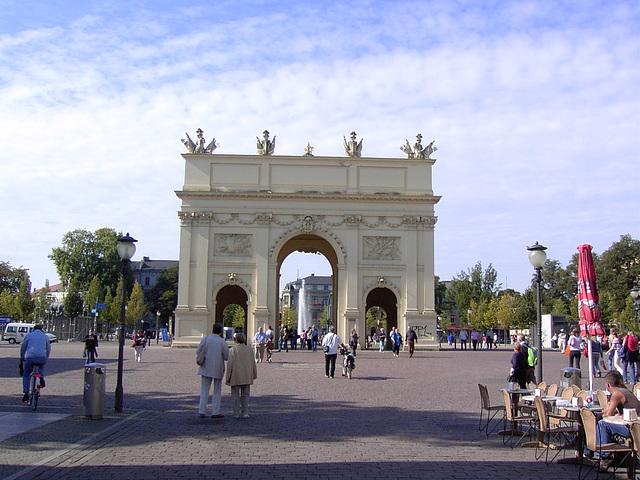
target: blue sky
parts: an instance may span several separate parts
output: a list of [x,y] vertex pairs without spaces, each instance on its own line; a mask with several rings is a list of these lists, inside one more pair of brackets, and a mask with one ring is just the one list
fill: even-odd
[[[255,154],[255,139],[265,128],[278,138],[277,154],[298,155],[309,141],[318,155],[343,156],[341,138],[354,129],[363,140],[363,156],[401,158],[400,146],[420,133],[437,146],[433,186],[442,199],[436,207],[436,274],[445,280],[481,261],[494,266],[504,287],[524,290],[533,275],[525,247],[537,241],[549,247],[548,256],[566,265],[579,244],[590,243],[599,254],[627,232],[640,239],[640,6],[637,1],[421,1],[291,2],[73,1],[0,1],[0,215],[4,226],[0,241],[0,259],[29,269],[35,287],[58,280],[48,255],[70,229],[110,227],[139,239],[137,257],[178,258],[178,200],[173,191],[181,189],[183,170],[181,138],[199,128],[222,144],[217,153]],[[288,269],[291,276],[308,274],[298,265]]]

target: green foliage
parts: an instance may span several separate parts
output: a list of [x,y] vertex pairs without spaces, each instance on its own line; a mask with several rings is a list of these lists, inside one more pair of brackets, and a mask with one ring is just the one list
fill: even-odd
[[102,303],[104,299],[104,293],[98,277],[96,274],[91,281],[86,297],[86,305],[91,308],[95,308],[96,303]]
[[11,319],[19,319],[19,313],[17,309],[14,295],[8,291],[2,291],[0,294],[0,315],[13,317]]
[[125,317],[125,324],[132,329],[139,329],[139,322],[147,313],[148,309],[144,302],[144,294],[141,285],[136,281],[133,286],[131,294],[127,302]]
[[121,272],[121,262],[116,249],[118,235],[113,229],[101,228],[92,233],[86,230],[79,229],[66,233],[62,239],[62,246],[54,248],[49,258],[54,262],[58,275],[63,281],[73,276],[77,280],[79,290],[87,291],[94,276],[98,276],[100,284],[103,288],[109,287],[113,290],[116,286]]
[[226,307],[223,313],[223,326],[228,327],[236,327],[245,328],[245,320],[246,318],[244,309],[239,305],[233,304]]
[[25,272],[20,285],[19,290],[15,296],[15,306],[18,318],[22,320],[27,320],[31,319],[31,315],[35,308],[35,304],[31,296],[31,283],[27,274]]
[[47,281],[44,288],[40,289],[34,299],[35,311],[35,316],[36,320],[44,320],[45,314],[49,309],[52,301],[48,297],[50,291],[48,281]]
[[468,310],[471,306],[472,300],[476,305],[480,305],[483,301],[488,302],[498,294],[499,285],[497,283],[497,272],[490,263],[484,272],[480,261],[474,267],[466,272],[462,271],[453,279],[449,288],[447,289],[445,297],[446,301],[455,303],[458,317],[468,321]]
[[326,328],[328,324],[329,316],[329,309],[327,305],[325,305],[320,319],[320,324],[321,328]]
[[370,331],[371,327],[377,327],[379,325],[387,331],[387,316],[385,311],[378,306],[370,307],[366,313],[365,320],[365,330]]
[[7,292],[11,294],[17,294],[24,277],[27,273],[27,269],[12,267],[9,263],[0,261],[0,292]]
[[289,307],[285,307],[282,312],[282,318],[281,316],[282,325],[291,328],[297,328],[298,317],[297,310]]
[[69,283],[66,295],[63,302],[64,310],[65,314],[72,320],[81,314],[83,310],[83,301],[81,296],[78,290],[78,285],[76,279],[72,278]]
[[160,311],[161,317],[166,320],[170,316],[172,316],[177,305],[178,285],[178,266],[177,264],[166,269],[160,276],[156,284],[149,293],[147,299],[153,313]]

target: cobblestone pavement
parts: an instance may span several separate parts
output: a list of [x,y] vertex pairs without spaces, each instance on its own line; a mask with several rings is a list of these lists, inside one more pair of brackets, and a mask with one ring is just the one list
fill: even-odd
[[[236,420],[232,418],[229,386],[223,389],[222,419],[201,419],[196,415],[199,386],[194,349],[174,349],[153,345],[144,352],[142,364],[133,362],[133,350],[127,344],[124,377],[124,413],[113,413],[116,372],[117,346],[114,342],[100,344],[98,360],[107,366],[105,413],[103,420],[85,420],[82,414],[83,370],[82,343],[55,343],[47,369],[47,385],[35,416],[54,413],[68,416],[33,428],[0,441],[0,477],[7,479],[84,479],[101,480],[128,478],[151,479],[240,479],[253,478],[296,479],[374,478],[397,479],[508,479],[525,474],[528,478],[574,479],[577,475],[577,466],[535,461],[533,449],[503,447],[501,436],[478,433],[479,393],[477,383],[487,384],[494,404],[500,403],[500,388],[505,387],[511,351],[507,346],[493,351],[418,351],[411,360],[405,352],[398,358],[372,350],[359,352],[353,379],[324,377],[322,352],[298,351],[274,353],[274,364],[258,364],[258,380],[251,390],[250,419]],[[0,344],[0,419],[27,410],[20,402],[20,380],[17,376],[18,346]],[[558,352],[544,351],[545,381],[558,382],[567,357]],[[603,379],[596,379],[596,388],[603,387]]]

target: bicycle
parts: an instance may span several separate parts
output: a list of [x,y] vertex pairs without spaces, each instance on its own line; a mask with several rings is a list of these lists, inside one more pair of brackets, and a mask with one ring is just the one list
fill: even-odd
[[41,364],[33,364],[33,368],[30,375],[29,388],[29,396],[27,404],[35,411],[37,407],[42,381],[42,377],[40,373]]

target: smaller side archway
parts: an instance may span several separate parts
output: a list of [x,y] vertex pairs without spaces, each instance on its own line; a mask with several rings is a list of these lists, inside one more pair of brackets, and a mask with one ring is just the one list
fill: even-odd
[[248,335],[247,324],[248,298],[247,292],[240,286],[236,285],[226,285],[219,290],[214,298],[215,312],[214,322],[224,325],[224,310],[231,305],[238,305],[244,310],[244,333]]
[[395,293],[390,289],[386,287],[375,287],[367,295],[365,305],[365,312],[369,311],[370,308],[374,307],[378,307],[386,313],[386,324],[387,342],[389,341],[389,337],[388,333],[395,327],[399,327],[398,322],[398,300]]

